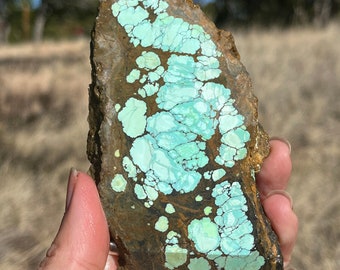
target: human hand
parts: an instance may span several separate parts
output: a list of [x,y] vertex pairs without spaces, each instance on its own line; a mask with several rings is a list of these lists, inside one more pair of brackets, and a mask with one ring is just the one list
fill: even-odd
[[[89,269],[93,270],[97,269],[114,270],[118,268],[118,259],[117,254],[109,253],[109,233],[105,216],[101,206],[100,201],[94,181],[87,175],[75,170],[71,170],[68,187],[65,213],[58,232],[44,259],[41,263],[39,269]],[[267,216],[271,220],[272,226],[278,236],[285,263],[287,265],[290,259],[297,235],[297,231],[298,223],[297,218],[292,209],[290,196],[284,191],[289,181],[291,170],[290,147],[281,140],[271,140],[271,152],[268,158],[264,162],[261,171],[257,176],[257,184],[260,194],[261,201]]]
[[104,212],[101,205],[95,182],[87,174],[71,169],[68,182],[66,201],[65,213],[58,232],[51,246],[47,251],[46,256],[40,264],[39,269],[75,269],[79,270],[83,269],[92,270],[113,270],[117,269],[118,263],[118,257],[109,255],[109,244],[110,238],[107,223]]

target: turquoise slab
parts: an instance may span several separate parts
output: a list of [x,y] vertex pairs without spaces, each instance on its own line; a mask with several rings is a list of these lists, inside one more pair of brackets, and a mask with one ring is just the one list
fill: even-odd
[[257,118],[257,100],[251,92],[251,82],[247,72],[241,62],[230,33],[219,30],[205,16],[198,7],[188,1],[164,0],[120,0],[116,1],[101,1],[91,44],[92,82],[90,89],[88,155],[91,165],[90,172],[96,181],[108,222],[111,236],[119,250],[120,269],[188,269],[192,270],[219,269],[282,269],[282,260],[276,236],[262,210],[256,190],[254,175],[269,151],[268,137],[259,126]]

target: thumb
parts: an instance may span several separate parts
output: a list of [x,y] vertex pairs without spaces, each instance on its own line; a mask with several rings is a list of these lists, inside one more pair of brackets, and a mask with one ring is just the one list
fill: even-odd
[[78,172],[73,168],[70,173],[69,180],[66,204],[66,211],[58,232],[51,246],[47,252],[45,258],[41,263],[39,269],[104,269],[109,250],[109,234],[104,213],[102,209],[96,187],[94,182],[88,175]]

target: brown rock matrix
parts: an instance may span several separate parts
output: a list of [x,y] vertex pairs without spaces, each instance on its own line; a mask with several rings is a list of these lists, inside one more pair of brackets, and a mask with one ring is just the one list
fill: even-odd
[[169,0],[108,0],[100,2],[99,12],[93,33],[91,47],[92,81],[90,88],[88,155],[91,165],[90,172],[97,183],[104,210],[106,214],[112,239],[117,244],[120,255],[120,269],[203,269],[282,269],[282,259],[277,239],[262,209],[255,184],[255,175],[269,151],[268,136],[259,125],[257,117],[257,98],[253,95],[250,77],[241,62],[231,34],[218,29],[207,18],[200,9],[189,1]]

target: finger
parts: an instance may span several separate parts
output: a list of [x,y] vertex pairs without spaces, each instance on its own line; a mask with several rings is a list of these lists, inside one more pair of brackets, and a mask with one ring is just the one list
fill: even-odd
[[67,209],[58,233],[40,266],[40,269],[104,269],[107,260],[109,245],[109,234],[104,213],[102,209],[96,187],[93,180],[86,174],[72,170],[70,174],[67,198]]
[[271,150],[269,156],[265,159],[260,172],[257,175],[256,179],[257,183],[257,187],[260,193],[261,198],[265,197],[269,193],[274,190],[285,190],[287,186],[290,176],[292,168],[292,164],[290,156],[290,147],[289,143],[283,140],[279,139],[275,139],[270,141]]
[[118,263],[118,255],[108,255],[106,263],[104,270],[113,270],[117,269]]
[[282,194],[273,194],[263,200],[262,203],[265,212],[267,216],[271,221],[272,226],[277,235],[279,239],[280,247],[282,254],[286,266],[290,261],[292,252],[297,238],[298,226],[298,220],[295,214],[292,209],[291,200],[287,197]]

